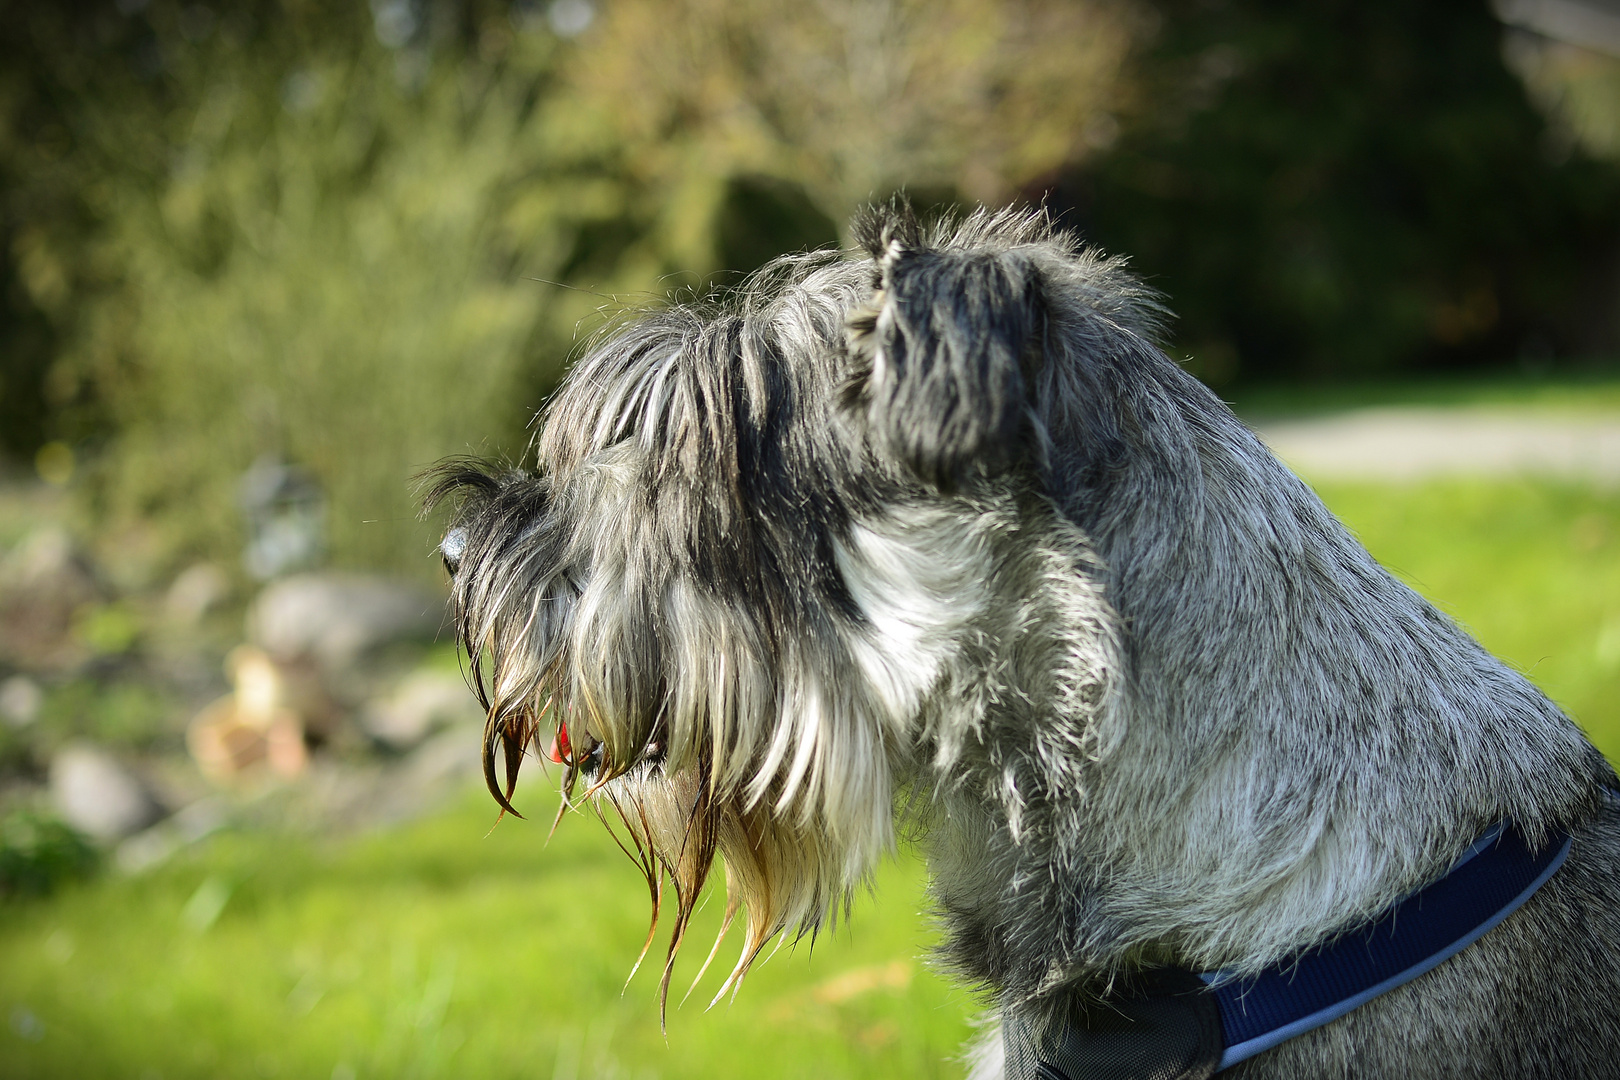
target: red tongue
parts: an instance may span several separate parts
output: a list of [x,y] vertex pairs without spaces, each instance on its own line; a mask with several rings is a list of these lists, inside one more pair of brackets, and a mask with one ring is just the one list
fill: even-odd
[[555,763],[562,763],[573,756],[568,733],[565,722],[559,721],[557,732],[551,744],[548,754],[549,759]]

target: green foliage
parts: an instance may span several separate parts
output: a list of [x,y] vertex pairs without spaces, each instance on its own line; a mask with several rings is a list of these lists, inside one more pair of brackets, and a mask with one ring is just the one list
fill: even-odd
[[120,286],[71,357],[101,392],[117,433],[98,486],[108,517],[153,519],[170,528],[174,547],[221,553],[239,547],[233,484],[252,461],[266,453],[303,463],[330,494],[331,549],[339,563],[429,570],[432,535],[413,521],[410,475],[445,454],[510,448],[543,387],[559,371],[563,350],[539,333],[552,290],[539,283],[565,255],[579,202],[559,176],[534,90],[547,71],[547,43],[519,38],[500,64],[439,64],[401,74],[401,59],[372,44],[353,55],[307,55],[295,70],[224,42],[197,60],[183,123],[173,124],[173,169],[150,186],[127,182],[104,191],[97,207],[108,226],[101,257],[119,270]]
[[143,558],[160,574],[198,555],[233,563],[243,541],[234,484],[252,461],[271,453],[311,468],[328,491],[334,561],[431,575],[432,528],[414,520],[411,472],[449,452],[513,453],[576,341],[633,307],[731,282],[775,252],[830,243],[853,205],[900,187],[999,202],[1079,163],[1084,224],[1103,245],[1129,254],[1182,315],[1177,335],[1206,379],[1401,370],[1433,361],[1493,360],[1597,340],[1575,314],[1620,224],[1615,168],[1563,152],[1500,59],[1501,29],[1481,3],[1278,5],[1121,0],[975,2],[613,0],[579,36],[560,37],[541,4],[483,0],[326,5],[297,0],[70,2],[0,5],[0,448],[23,458],[62,439],[81,464],[72,481],[101,528],[141,524]]
[[115,656],[128,653],[135,647],[140,635],[140,624],[137,616],[126,604],[88,605],[76,613],[73,629],[74,636],[96,656]]
[[1178,313],[1177,338],[1203,376],[1220,383],[1237,377],[1389,372],[1434,363],[1489,362],[1587,345],[1592,328],[1579,320],[1620,225],[1620,173],[1578,155],[1557,160],[1546,127],[1501,59],[1502,29],[1484,3],[1335,2],[1288,6],[1246,1],[1163,0],[1160,39],[1142,61],[1143,91],[1112,153],[1098,159],[1074,192],[1091,238],[1132,258]]
[[768,177],[737,177],[730,182],[716,219],[716,245],[720,266],[740,274],[747,274],[782,254],[838,245],[838,226],[818,209],[799,186]]
[[149,683],[127,678],[112,678],[105,681],[90,677],[80,677],[51,688],[46,694],[37,720],[26,732],[40,748],[39,756],[45,756],[50,749],[76,738],[86,738],[97,743],[136,748],[148,748],[176,739],[185,716],[180,705],[165,693]]
[[625,173],[652,181],[647,193],[662,210],[657,227],[692,269],[711,259],[715,208],[733,178],[768,176],[800,186],[815,205],[840,226],[858,206],[902,187],[950,188],[980,202],[998,202],[1085,152],[1084,131],[1118,96],[1120,68],[1142,21],[1140,5],[1126,0],[864,0],[616,0],[602,5],[601,24],[571,57],[567,83],[595,124],[622,150]]
[[49,894],[62,884],[89,876],[98,865],[98,854],[85,837],[56,819],[25,811],[13,811],[0,820],[0,898],[41,897]]
[[235,482],[251,462],[270,454],[310,468],[327,490],[334,562],[433,574],[431,527],[414,521],[410,474],[450,452],[511,453],[578,336],[663,293],[724,285],[778,251],[836,242],[838,218],[871,194],[921,180],[1000,197],[1068,157],[1079,129],[1109,96],[1132,25],[1117,0],[874,5],[690,0],[674,12],[627,1],[602,6],[594,30],[565,40],[542,6],[489,0],[333,6],[290,0],[241,0],[215,8],[174,0],[133,5],[84,0],[62,11],[0,7],[0,58],[16,62],[0,88],[0,227],[11,238],[3,267],[22,299],[4,310],[47,326],[46,352],[0,366],[4,408],[50,418],[8,439],[24,451],[51,437],[80,441],[84,493],[100,526],[142,525],[160,572],[198,555],[229,561],[242,546]]
[[[243,542],[234,486],[251,461],[272,454],[310,467],[328,492],[334,561],[431,575],[432,529],[416,521],[411,474],[449,452],[516,452],[529,417],[561,369],[579,323],[603,301],[561,292],[547,281],[577,262],[580,239],[623,212],[623,190],[594,163],[602,148],[552,90],[558,41],[539,21],[514,19],[506,3],[399,6],[421,25],[387,47],[368,8],[245,0],[222,9],[157,0],[151,4],[0,8],[0,51],[17,62],[0,77],[0,239],[11,238],[0,266],[18,285],[5,317],[47,324],[49,371],[30,353],[0,352],[0,421],[13,412],[46,419],[9,429],[0,446],[28,451],[51,434],[79,440],[88,466],[79,489],[102,528],[141,523],[161,569],[201,554],[232,562]],[[655,283],[664,266],[636,264],[628,274],[639,286]]]

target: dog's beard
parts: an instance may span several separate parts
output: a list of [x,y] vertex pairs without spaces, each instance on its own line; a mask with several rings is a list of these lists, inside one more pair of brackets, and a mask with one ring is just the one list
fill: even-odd
[[[477,527],[456,535],[468,562],[454,582],[458,627],[488,719],[484,739],[485,780],[506,812],[528,753],[561,763],[563,808],[594,806],[646,878],[654,910],[643,959],[664,914],[674,908],[659,995],[666,1004],[673,965],[717,855],[725,864],[726,911],[720,938],[738,918],[745,925],[740,957],[715,999],[735,989],[768,942],[779,933],[813,933],[830,923],[894,840],[892,757],[901,741],[863,681],[846,676],[855,667],[837,633],[790,634],[765,623],[754,608],[728,601],[722,590],[636,562],[629,554],[646,548],[604,539],[615,535],[601,519],[575,522],[573,535],[590,537],[589,562],[574,558],[571,539],[547,535],[547,524],[501,528],[502,501],[523,502],[512,489],[544,483],[531,477],[506,477],[473,509]],[[698,975],[699,980],[719,949],[718,939]]]
[[[849,788],[825,766],[852,725],[820,704],[801,701],[798,723],[779,722],[736,710],[737,688],[725,686],[726,656],[710,659],[711,674],[722,677],[701,703],[673,696],[653,715],[616,711],[576,678],[567,678],[567,660],[516,707],[503,710],[493,696],[484,738],[485,780],[507,811],[526,754],[537,753],[562,765],[560,817],[572,807],[592,806],[646,879],[652,906],[651,924],[633,975],[654,942],[662,915],[674,908],[660,984],[661,1007],[666,1005],[673,967],[717,855],[724,862],[727,899],[722,928],[692,985],[707,972],[733,922],[740,917],[744,928],[740,957],[714,997],[716,1001],[737,987],[765,946],[781,932],[813,932],[832,920],[879,856],[893,844],[889,784],[881,746],[848,755],[882,777],[865,777]],[[748,736],[763,732],[776,736],[762,747]],[[847,823],[851,811],[867,820],[863,828]],[[501,684],[498,668],[489,681]]]
[[735,989],[771,938],[794,927],[815,926],[849,894],[838,874],[838,854],[816,830],[781,820],[766,804],[718,800],[700,770],[673,774],[643,768],[597,787],[595,798],[599,812],[610,808],[625,832],[623,839],[604,813],[604,820],[646,878],[654,912],[642,953],[643,958],[656,935],[660,913],[672,893],[675,911],[660,984],[661,1007],[666,1001],[674,962],[716,855],[724,862],[727,898],[721,930],[692,982],[694,987],[707,971],[738,914],[746,925],[739,959],[712,999],[716,1002]]

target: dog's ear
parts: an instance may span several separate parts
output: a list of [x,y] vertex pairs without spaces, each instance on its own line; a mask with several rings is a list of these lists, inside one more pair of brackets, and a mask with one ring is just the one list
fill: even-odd
[[879,450],[886,450],[923,480],[950,491],[972,477],[1001,473],[1026,452],[1031,428],[1025,388],[1037,362],[1042,316],[1038,272],[1030,260],[1017,251],[931,249],[917,244],[915,223],[908,217],[891,218],[887,226],[862,238],[874,252],[877,290],[869,303],[851,317],[846,331],[852,362],[843,402],[866,427]]

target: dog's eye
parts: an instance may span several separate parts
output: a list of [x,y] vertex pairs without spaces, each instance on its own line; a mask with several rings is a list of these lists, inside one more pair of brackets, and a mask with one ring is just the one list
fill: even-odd
[[453,576],[457,573],[465,551],[467,542],[466,529],[458,526],[446,533],[439,545],[439,550],[444,565],[448,573]]

